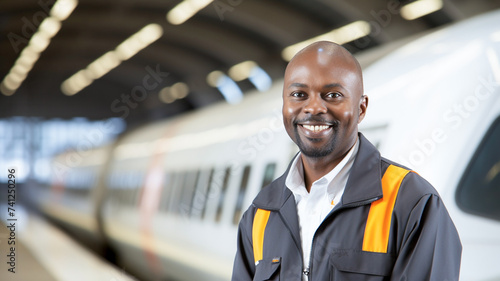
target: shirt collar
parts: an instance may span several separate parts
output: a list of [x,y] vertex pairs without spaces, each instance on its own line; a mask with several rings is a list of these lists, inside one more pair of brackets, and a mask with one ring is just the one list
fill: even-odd
[[[305,187],[303,169],[303,165],[301,159],[301,153],[298,153],[294,159],[290,167],[290,171],[286,179],[285,184],[287,188],[291,190],[295,197],[304,197],[308,195],[308,193]],[[357,153],[359,145],[359,139],[357,138],[356,142],[339,164],[335,167],[328,173],[313,183],[326,180],[326,185],[330,187],[330,184],[349,161],[351,167],[354,159]],[[329,188],[327,193],[331,193],[334,191]]]

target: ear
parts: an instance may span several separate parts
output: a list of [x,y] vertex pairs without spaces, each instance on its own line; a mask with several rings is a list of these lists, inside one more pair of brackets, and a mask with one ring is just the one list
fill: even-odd
[[358,125],[364,119],[366,112],[368,104],[368,98],[366,95],[362,95],[359,104],[359,108]]

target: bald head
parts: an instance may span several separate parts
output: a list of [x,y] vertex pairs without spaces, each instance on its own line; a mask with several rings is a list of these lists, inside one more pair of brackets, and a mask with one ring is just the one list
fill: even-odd
[[310,65],[315,65],[320,68],[328,69],[343,68],[347,71],[349,71],[358,78],[358,83],[356,83],[358,87],[357,91],[360,98],[363,94],[363,87],[362,70],[360,65],[356,58],[345,48],[335,43],[327,41],[319,41],[309,45],[297,53],[288,64],[285,73],[285,79],[291,70],[302,66],[306,63]]

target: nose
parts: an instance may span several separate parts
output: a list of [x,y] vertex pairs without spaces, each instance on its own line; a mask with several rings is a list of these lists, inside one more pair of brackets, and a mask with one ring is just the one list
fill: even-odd
[[303,109],[305,113],[310,113],[308,114],[316,115],[324,113],[327,113],[327,108],[325,104],[325,102],[322,98],[321,95],[317,94],[318,95],[310,95],[308,101],[306,105]]

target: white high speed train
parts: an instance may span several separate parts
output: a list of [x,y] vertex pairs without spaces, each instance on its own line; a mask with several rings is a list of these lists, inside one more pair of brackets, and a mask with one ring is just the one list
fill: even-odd
[[[241,215],[262,187],[283,173],[297,149],[285,133],[281,118],[281,82],[277,82],[268,92],[247,94],[243,102],[237,105],[220,104],[179,117],[139,128],[126,134],[114,143],[82,154],[77,151],[59,155],[54,159],[55,175],[53,185],[39,190],[37,197],[42,211],[76,234],[96,243],[104,243],[114,250],[119,265],[145,280],[230,280],[236,245],[237,225]],[[429,180],[440,193],[460,234],[463,247],[461,281],[500,280],[500,24],[500,12],[496,11],[442,29],[406,45],[364,70],[365,90],[370,99],[366,117],[359,130],[380,149],[383,156],[410,167]]]

